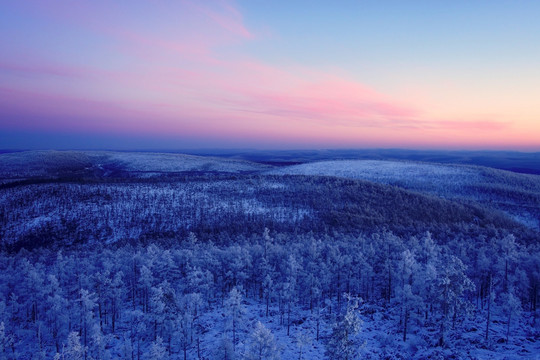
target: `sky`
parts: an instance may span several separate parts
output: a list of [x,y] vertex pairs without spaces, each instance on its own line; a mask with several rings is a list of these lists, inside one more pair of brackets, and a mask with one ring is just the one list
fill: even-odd
[[158,0],[154,1],[54,0],[0,1],[0,149],[139,149],[240,148],[269,149],[354,148],[467,149],[540,151],[540,1],[505,1],[394,1],[380,0],[366,1]]

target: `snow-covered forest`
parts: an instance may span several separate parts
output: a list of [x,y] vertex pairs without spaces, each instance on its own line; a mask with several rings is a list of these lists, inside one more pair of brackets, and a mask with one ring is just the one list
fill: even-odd
[[[540,239],[537,214],[540,207],[540,178],[475,167],[442,166],[429,175],[429,186],[422,192],[422,173],[429,165],[409,163],[407,172],[397,163],[390,184],[388,170],[378,178],[368,169],[381,164],[362,164],[362,174],[372,174],[370,179],[350,175],[351,163],[331,164],[341,173],[305,174],[306,168],[279,168],[246,162],[168,155],[69,153],[25,153],[0,155],[1,182],[0,189],[0,359],[448,359],[530,359],[540,353],[540,324],[538,305],[540,278]],[[464,177],[462,186],[435,192],[447,177]]]

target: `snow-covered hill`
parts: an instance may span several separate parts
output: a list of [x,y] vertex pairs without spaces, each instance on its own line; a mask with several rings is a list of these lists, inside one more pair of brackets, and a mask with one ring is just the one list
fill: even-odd
[[188,155],[178,154],[156,153],[127,153],[116,152],[112,153],[104,153],[107,157],[103,164],[114,164],[127,171],[134,172],[186,172],[193,171],[234,173],[260,171],[271,168],[271,166],[259,164],[241,160],[236,160]]
[[510,215],[516,220],[534,229],[540,229],[540,176],[520,174],[477,166],[449,165],[404,161],[350,160],[338,160],[302,164],[270,170],[269,173],[274,174],[321,176],[332,176],[353,179],[360,179],[388,185],[392,185],[419,192],[433,194],[444,198],[478,202],[486,206],[501,210]]
[[19,179],[31,177],[43,177],[91,175],[96,176],[109,176],[118,174],[142,177],[157,175],[193,172],[203,172],[236,173],[257,172],[271,169],[271,166],[240,160],[225,159],[168,153],[85,151],[30,151],[0,154],[0,181],[5,182],[14,179]]
[[428,191],[442,192],[450,187],[455,188],[468,184],[479,181],[481,177],[477,170],[472,167],[411,162],[370,160],[337,160],[308,163],[272,170],[271,173],[278,174],[303,175],[332,176],[355,179],[361,179],[381,183]]

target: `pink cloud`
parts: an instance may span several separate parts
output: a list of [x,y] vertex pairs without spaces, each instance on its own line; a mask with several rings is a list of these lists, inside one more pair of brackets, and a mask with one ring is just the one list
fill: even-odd
[[499,131],[507,129],[510,127],[510,123],[506,121],[492,120],[483,120],[469,119],[471,120],[451,121],[446,120],[442,121],[436,121],[426,122],[425,126],[436,128],[448,129],[457,130],[469,130],[492,131]]

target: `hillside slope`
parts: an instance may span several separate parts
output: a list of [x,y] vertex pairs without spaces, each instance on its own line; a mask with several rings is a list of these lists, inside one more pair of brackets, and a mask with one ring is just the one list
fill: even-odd
[[518,174],[506,171],[475,166],[449,165],[403,161],[351,160],[326,161],[296,165],[270,170],[270,174],[279,174],[313,176],[334,176],[344,178],[366,180],[382,184],[392,185],[418,192],[433,194],[443,198],[478,203],[485,207],[492,208],[503,211],[525,225],[536,230],[540,229],[540,176],[534,175]]

